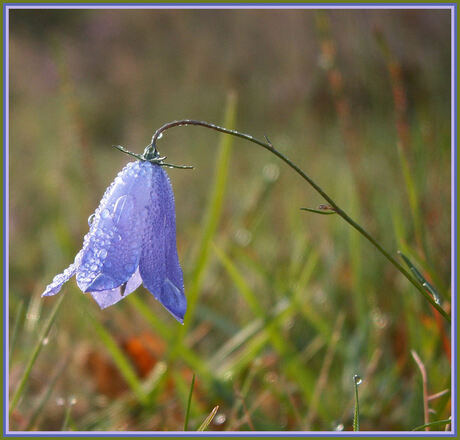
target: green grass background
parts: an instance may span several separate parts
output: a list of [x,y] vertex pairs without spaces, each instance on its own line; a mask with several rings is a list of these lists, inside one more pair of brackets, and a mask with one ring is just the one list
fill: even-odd
[[[88,228],[87,221],[107,186],[130,158],[111,148],[116,143],[140,154],[156,128],[168,121],[184,118],[202,119],[268,139],[316,180],[350,215],[372,233],[393,256],[400,248],[440,293],[443,308],[450,310],[450,12],[432,10],[384,11],[142,10],[15,10],[10,12],[10,294],[10,398],[15,402],[10,414],[10,430],[183,430],[193,373],[196,377],[189,410],[188,429],[196,430],[216,406],[220,406],[207,430],[352,430],[354,399],[353,374],[360,374],[360,430],[410,430],[424,423],[421,374],[409,351],[415,350],[426,367],[429,395],[450,389],[450,329],[407,280],[340,218],[300,211],[301,206],[315,208],[324,201],[286,166],[258,146],[197,127],[171,129],[158,146],[171,162],[196,166],[194,171],[168,170],[176,194],[177,242],[189,307],[183,328],[142,288],[114,307],[102,311],[70,281],[58,297],[40,299],[46,284],[72,261]],[[449,418],[450,391],[430,401],[430,422]]]

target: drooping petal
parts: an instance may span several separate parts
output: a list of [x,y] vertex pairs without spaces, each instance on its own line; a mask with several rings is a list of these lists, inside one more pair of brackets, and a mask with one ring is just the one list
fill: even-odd
[[80,251],[75,258],[74,262],[60,274],[56,275],[53,279],[51,283],[47,286],[45,290],[41,296],[52,296],[57,294],[61,289],[64,283],[68,281],[76,272],[82,256],[82,251]]
[[148,216],[144,233],[142,253],[139,266],[140,272],[144,285],[178,321],[183,322],[186,309],[186,299],[184,293],[183,277],[177,254],[174,200],[173,191],[166,172],[158,165],[150,164],[153,170],[150,198],[150,202],[147,206]]
[[151,186],[152,170],[150,166],[146,166],[147,162],[136,161],[130,163],[120,172],[115,180],[107,190],[96,211],[89,232],[85,237],[82,252],[81,264],[77,269],[77,282],[81,290],[85,292],[108,291],[115,289],[128,281],[138,267],[142,248],[142,241],[147,213],[146,206],[149,202],[149,190]]
[[118,287],[114,289],[94,292],[90,292],[91,295],[98,304],[101,309],[104,309],[110,306],[115,304],[124,298],[138,288],[142,283],[142,281],[138,267],[136,271],[131,277],[126,284],[124,292],[122,294],[122,287]]
[[166,214],[165,232],[166,254],[166,276],[162,288],[161,300],[163,304],[168,303],[167,307],[182,323],[185,313],[187,304],[184,289],[183,273],[180,265],[177,251],[176,234],[175,205],[173,192],[171,184],[166,172],[161,168],[162,173],[164,177],[164,182],[166,198],[165,204]]

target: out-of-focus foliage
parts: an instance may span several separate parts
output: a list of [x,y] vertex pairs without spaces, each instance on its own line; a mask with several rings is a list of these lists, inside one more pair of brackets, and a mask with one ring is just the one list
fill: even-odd
[[[304,169],[356,220],[364,225],[394,256],[400,248],[441,294],[443,308],[450,309],[450,11],[176,10],[13,10],[10,14],[10,119],[9,170],[10,342],[14,335],[9,388],[14,395],[39,334],[57,298],[39,299],[48,281],[71,262],[87,230],[87,220],[108,185],[129,158],[110,147],[116,143],[140,154],[156,128],[172,119],[191,118],[223,123],[230,96],[237,96],[235,128],[271,142]],[[449,329],[413,288],[376,251],[336,215],[321,216],[298,209],[324,203],[317,194],[272,155],[238,139],[224,155],[219,135],[199,127],[171,129],[158,144],[170,162],[195,165],[195,171],[168,170],[175,191],[178,248],[187,288],[197,287],[197,308],[183,330],[143,288],[114,307],[102,311],[71,282],[63,288],[64,301],[32,369],[23,394],[10,419],[11,429],[72,430],[182,430],[192,374],[197,374],[190,410],[189,429],[197,429],[216,406],[220,407],[207,430],[331,430],[342,427],[351,431],[354,403],[353,374],[360,374],[360,426],[362,430],[409,430],[424,423],[421,377],[410,351],[415,349],[426,368],[430,395],[450,387]],[[446,419],[450,413],[449,393],[431,401],[431,421]],[[214,180],[225,196],[221,208],[210,184]],[[228,181],[212,178],[216,169],[228,173]],[[216,228],[205,214],[215,215]]]

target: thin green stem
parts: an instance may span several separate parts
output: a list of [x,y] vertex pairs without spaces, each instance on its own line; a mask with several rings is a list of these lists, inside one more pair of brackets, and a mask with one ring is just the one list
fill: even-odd
[[63,422],[61,427],[61,431],[66,431],[70,420],[71,414],[71,409],[74,403],[72,402],[72,398],[69,398],[67,404]]
[[359,407],[359,403],[358,388],[362,381],[360,377],[358,375],[354,375],[353,377],[355,393],[355,405],[353,421],[353,431],[359,431],[360,429]]
[[170,122],[157,129],[153,136],[149,148],[156,152],[156,142],[161,137],[162,133],[171,128],[181,126],[200,126],[212,129],[216,131],[224,133],[247,140],[260,146],[269,151],[283,161],[313,187],[329,204],[333,210],[377,248],[382,255],[396,267],[398,271],[406,277],[410,282],[444,318],[450,323],[451,321],[449,316],[441,306],[436,303],[429,293],[425,291],[403,266],[394,258],[361,226],[356,222],[342,209],[337,204],[318,184],[301,169],[282,153],[275,149],[271,142],[266,138],[267,143],[257,139],[250,135],[233,130],[227,129],[208,122],[187,119]]
[[9,352],[9,366],[11,367],[12,360],[12,356],[18,330],[20,321],[21,319],[24,302],[22,300],[19,304],[16,315],[12,334],[10,341]]
[[188,429],[189,417],[193,391],[194,387],[195,379],[195,375],[194,373],[192,379],[191,383],[190,388],[187,405],[185,416],[184,427],[184,431],[187,431]]

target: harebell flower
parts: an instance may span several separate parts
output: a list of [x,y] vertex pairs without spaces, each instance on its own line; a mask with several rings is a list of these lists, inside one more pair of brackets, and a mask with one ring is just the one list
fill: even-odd
[[99,306],[103,309],[116,303],[134,291],[142,284],[179,322],[183,323],[187,303],[184,293],[183,275],[177,253],[174,197],[171,183],[162,165],[173,166],[163,162],[157,151],[150,144],[142,155],[137,155],[117,146],[122,151],[136,157],[138,160],[127,164],[107,189],[95,213],[89,218],[90,229],[84,238],[82,249],[77,254],[73,263],[62,273],[54,277],[52,283],[47,286],[42,296],[51,296],[57,294],[65,282],[75,275],[78,286],[83,292],[90,293]]

